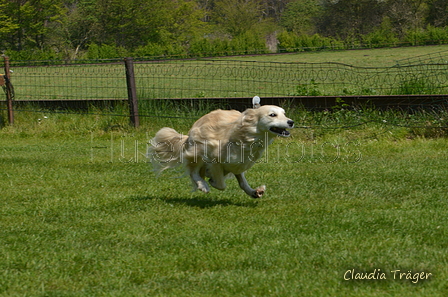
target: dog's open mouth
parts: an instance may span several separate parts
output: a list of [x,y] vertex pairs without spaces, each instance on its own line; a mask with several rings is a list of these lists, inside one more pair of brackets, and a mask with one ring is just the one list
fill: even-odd
[[273,127],[272,128],[271,126],[270,131],[279,135],[280,136],[284,137],[288,137],[290,136],[290,132],[283,128]]

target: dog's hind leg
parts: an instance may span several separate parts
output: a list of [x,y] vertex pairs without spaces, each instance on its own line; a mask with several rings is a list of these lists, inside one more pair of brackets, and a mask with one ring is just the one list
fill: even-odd
[[203,164],[194,164],[197,166],[187,166],[189,167],[190,177],[193,184],[193,192],[197,189],[201,190],[202,192],[207,193],[211,190],[210,189],[206,181],[200,176],[204,173],[202,168]]
[[239,184],[240,188],[244,190],[246,193],[247,194],[253,198],[261,198],[264,193],[266,189],[267,188],[263,185],[259,187],[256,189],[251,188],[248,183],[243,173],[239,174],[235,174],[235,176]]

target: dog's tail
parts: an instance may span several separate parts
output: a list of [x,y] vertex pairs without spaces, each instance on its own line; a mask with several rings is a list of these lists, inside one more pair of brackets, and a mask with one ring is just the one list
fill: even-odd
[[150,160],[153,166],[153,169],[156,174],[160,174],[164,170],[177,167],[183,164],[183,153],[185,149],[184,147],[187,140],[188,136],[180,134],[172,128],[165,127],[159,130],[156,134],[154,138],[150,140],[148,150],[147,156]]

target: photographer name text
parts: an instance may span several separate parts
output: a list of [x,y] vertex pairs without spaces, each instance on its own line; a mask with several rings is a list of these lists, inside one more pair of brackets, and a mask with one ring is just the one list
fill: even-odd
[[434,275],[428,272],[422,271],[416,272],[409,270],[397,270],[383,271],[380,269],[375,269],[369,272],[358,271],[354,269],[349,269],[344,273],[343,277],[345,281],[356,280],[385,280],[389,279],[398,280],[407,280],[415,284],[421,281],[430,279]]

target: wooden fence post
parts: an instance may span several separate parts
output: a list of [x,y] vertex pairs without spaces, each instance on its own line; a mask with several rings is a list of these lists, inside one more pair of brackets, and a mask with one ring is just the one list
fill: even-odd
[[124,59],[126,71],[126,78],[128,95],[128,99],[130,111],[130,120],[134,127],[136,128],[140,127],[139,126],[138,101],[136,89],[133,60],[132,58],[126,58]]
[[4,76],[5,84],[6,96],[8,115],[8,120],[10,125],[13,125],[14,123],[13,102],[12,104],[13,96],[13,89],[10,79],[10,72],[9,57],[3,55],[4,59],[4,68],[5,72]]

